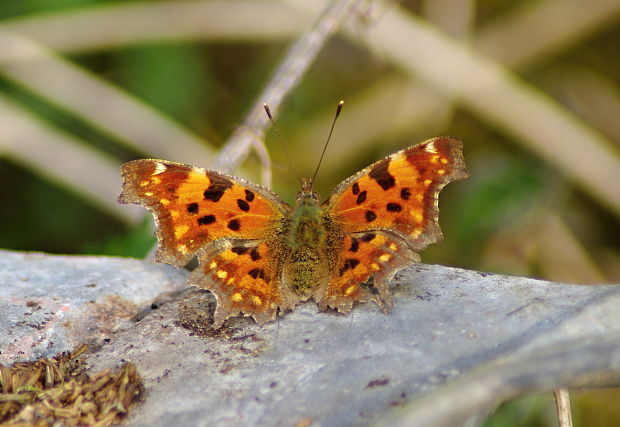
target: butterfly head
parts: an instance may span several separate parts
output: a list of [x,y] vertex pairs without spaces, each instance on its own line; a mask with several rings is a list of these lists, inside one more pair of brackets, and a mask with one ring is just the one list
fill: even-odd
[[313,179],[303,178],[301,180],[301,191],[297,195],[296,201],[298,205],[304,202],[317,203],[319,202],[319,197],[317,193],[313,189]]

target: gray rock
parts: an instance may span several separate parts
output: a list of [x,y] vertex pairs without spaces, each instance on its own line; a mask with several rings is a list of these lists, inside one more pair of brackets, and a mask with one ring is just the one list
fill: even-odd
[[17,360],[31,360],[43,357],[50,357],[62,351],[70,350],[82,343],[96,344],[110,338],[114,332],[127,325],[134,325],[129,320],[137,314],[163,293],[177,291],[186,287],[186,272],[164,265],[156,265],[133,259],[105,257],[65,256],[53,256],[37,253],[25,253],[0,251],[0,336],[0,362],[5,364]]
[[[91,370],[96,371],[130,361],[136,364],[145,381],[147,396],[143,405],[133,411],[126,423],[133,426],[256,425],[294,425],[303,421],[326,426],[378,424],[423,425],[454,425],[456,420],[471,419],[494,408],[502,400],[531,389],[545,390],[560,385],[613,385],[620,377],[620,286],[579,286],[502,276],[431,265],[418,264],[401,271],[393,281],[394,309],[386,316],[373,304],[360,304],[348,315],[321,311],[311,302],[261,328],[246,318],[229,319],[217,332],[209,328],[215,301],[209,293],[193,288],[176,294],[155,310],[145,310],[111,335],[109,342],[95,349],[87,358]],[[163,266],[111,258],[47,257],[45,262],[35,257],[29,266],[27,255],[13,254],[22,270],[14,267],[10,277],[34,277],[41,264],[47,263],[46,282],[81,288],[92,282],[83,277],[97,277],[97,285],[107,282],[111,293],[116,287],[124,300],[130,288],[142,289],[150,280],[174,282],[186,274]],[[27,301],[30,297],[11,290],[10,298],[4,285],[0,301]],[[13,323],[23,321],[13,309]],[[90,296],[81,300],[87,306]]]

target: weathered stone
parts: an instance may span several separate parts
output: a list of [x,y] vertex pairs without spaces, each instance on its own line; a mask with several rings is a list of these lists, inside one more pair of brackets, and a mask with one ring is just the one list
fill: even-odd
[[133,259],[104,257],[68,256],[54,256],[37,253],[25,253],[0,251],[0,336],[0,364],[18,360],[32,360],[41,357],[50,357],[62,351],[70,350],[82,343],[97,345],[108,339],[118,329],[132,324],[131,319],[163,293],[177,291],[186,287],[186,272],[164,265],[158,265]]
[[[109,341],[89,354],[88,363],[94,372],[127,361],[134,362],[145,381],[148,395],[143,405],[135,410],[126,423],[137,426],[196,425],[290,425],[309,420],[321,425],[365,425],[373,422],[433,421],[435,425],[447,425],[493,408],[499,400],[530,389],[546,389],[558,384],[613,384],[620,376],[620,320],[620,286],[576,286],[420,264],[401,271],[393,282],[394,309],[386,316],[373,304],[360,304],[349,315],[319,311],[315,303],[305,304],[262,328],[247,318],[230,319],[216,332],[210,326],[215,301],[209,292],[193,289],[175,295],[156,309],[146,310],[112,334]],[[147,263],[109,258],[82,258],[48,257],[47,282],[59,284],[78,281],[84,287],[93,281],[83,277],[96,277],[96,284],[109,283],[111,293],[117,287],[124,300],[129,288],[140,288],[153,277],[168,277],[171,283],[186,276],[182,272]],[[20,263],[21,272],[13,271],[11,277],[33,277],[41,261],[35,257],[31,264]],[[1,301],[28,301],[28,297],[3,288]],[[119,268],[119,263],[129,263],[134,268]],[[11,319],[16,324],[30,316]],[[20,260],[29,256],[12,254]]]

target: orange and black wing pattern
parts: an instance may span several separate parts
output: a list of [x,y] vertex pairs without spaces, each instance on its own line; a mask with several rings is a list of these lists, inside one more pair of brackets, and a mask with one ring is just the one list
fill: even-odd
[[227,318],[242,313],[253,318],[260,325],[275,318],[279,310],[283,311],[294,308],[298,301],[295,295],[283,289],[280,283],[282,260],[277,255],[270,252],[270,248],[265,242],[242,240],[224,240],[198,254],[200,266],[193,271],[190,276],[190,282],[195,286],[210,290],[215,294],[217,301],[217,306],[214,318],[214,327],[218,328]]
[[438,223],[438,194],[443,187],[450,182],[467,177],[462,151],[462,143],[458,139],[446,137],[438,137],[401,151],[379,161],[346,180],[337,187],[331,197],[325,202],[325,206],[336,224],[346,233],[380,229],[389,229],[402,234],[414,250],[421,250],[430,244],[441,241],[442,235]]
[[381,160],[341,183],[325,203],[323,208],[331,219],[335,230],[344,237],[341,244],[334,244],[331,250],[338,252],[329,257],[337,259],[330,273],[330,281],[320,302],[321,307],[330,307],[347,312],[355,301],[374,301],[385,309],[391,307],[391,299],[386,285],[396,271],[408,263],[420,261],[418,252],[430,244],[441,241],[442,234],[438,224],[438,193],[449,182],[467,177],[462,152],[462,143],[455,138],[439,137],[403,150]]
[[157,261],[179,266],[187,264],[200,248],[220,238],[263,239],[270,231],[271,226],[289,212],[290,207],[269,190],[236,177],[225,175],[217,172],[168,161],[153,159],[144,159],[128,162],[122,166],[123,190],[119,198],[119,203],[133,203],[141,205],[155,215],[158,246],[156,257]]
[[361,233],[354,233],[344,236],[342,248],[337,255],[338,259],[336,266],[330,273],[329,283],[319,302],[321,308],[332,308],[342,312],[348,312],[356,301],[374,301],[386,312],[392,305],[392,300],[386,285],[393,272],[414,261],[419,261],[419,256],[408,247],[401,237],[387,231],[369,231]]
[[198,252],[199,267],[192,272],[189,280],[192,285],[212,291],[217,299],[217,307],[215,311],[214,326],[218,329],[227,318],[242,313],[253,318],[260,325],[276,318],[279,308],[281,312],[295,307],[300,299],[280,285],[282,260],[277,254],[271,253],[271,249],[266,243],[255,240],[222,240],[204,251]]

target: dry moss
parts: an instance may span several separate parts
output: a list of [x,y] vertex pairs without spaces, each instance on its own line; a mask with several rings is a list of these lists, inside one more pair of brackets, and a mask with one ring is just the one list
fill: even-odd
[[0,424],[10,426],[50,426],[54,425],[73,426],[82,426],[87,425],[106,426],[119,422],[140,399],[144,391],[141,379],[134,365],[128,363],[113,371],[106,370],[90,376],[85,373],[83,364],[79,356],[87,350],[85,345],[70,353],[66,352],[50,359],[41,359],[31,362],[19,362],[10,367],[0,365]]

